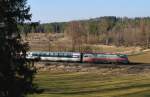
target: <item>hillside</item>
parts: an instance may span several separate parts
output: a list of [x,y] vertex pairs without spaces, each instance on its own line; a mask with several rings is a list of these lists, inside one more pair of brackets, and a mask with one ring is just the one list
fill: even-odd
[[[30,50],[33,51],[71,51],[72,49],[72,44],[73,46],[72,41],[69,37],[65,37],[65,35],[61,33],[59,34],[52,34],[48,33],[50,34],[44,33],[31,33],[26,36],[27,37],[23,36],[23,37],[26,42],[28,42],[31,48]],[[118,46],[109,45],[93,44],[83,44],[83,49],[84,47],[86,51],[86,46],[88,51],[89,50],[97,52],[114,52],[129,53],[140,52],[142,48],[138,47],[126,47],[122,46],[116,47]]]

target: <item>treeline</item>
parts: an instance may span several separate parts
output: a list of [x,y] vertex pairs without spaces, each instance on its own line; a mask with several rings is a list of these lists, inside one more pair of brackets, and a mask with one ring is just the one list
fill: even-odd
[[46,32],[51,33],[62,33],[64,29],[66,23],[50,23],[40,24],[40,22],[33,22],[29,23],[24,23],[23,25],[19,25],[19,28],[22,33],[27,33],[25,34],[30,33],[48,33]]
[[28,26],[30,29],[30,31],[26,28],[27,25],[24,26],[22,32],[28,33],[27,32],[31,32],[40,33],[38,32],[45,33],[64,33],[72,39],[73,45],[86,44],[93,44],[99,43],[108,45],[127,46],[141,46],[147,48],[149,48],[150,46],[150,17],[141,17],[133,18],[123,17],[123,18],[112,16],[108,16],[106,17],[102,17],[93,19],[85,20],[75,21],[60,23],[55,23],[39,24],[35,26],[32,24],[28,25]]

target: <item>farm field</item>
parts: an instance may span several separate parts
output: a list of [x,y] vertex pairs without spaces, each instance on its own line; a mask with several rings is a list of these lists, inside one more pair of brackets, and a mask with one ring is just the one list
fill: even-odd
[[102,69],[98,71],[80,72],[56,72],[44,71],[38,72],[36,76],[35,75],[34,83],[36,83],[39,87],[39,89],[43,89],[42,93],[28,95],[28,97],[150,97],[150,75],[149,77],[150,72],[144,72],[146,71],[138,72],[139,73],[132,71],[134,72],[126,72],[126,69],[119,69],[121,70],[116,69],[104,70]]

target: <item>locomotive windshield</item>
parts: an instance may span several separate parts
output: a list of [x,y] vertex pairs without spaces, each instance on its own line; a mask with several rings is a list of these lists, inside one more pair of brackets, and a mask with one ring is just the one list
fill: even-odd
[[118,55],[120,58],[127,58],[127,55],[120,55],[122,54]]

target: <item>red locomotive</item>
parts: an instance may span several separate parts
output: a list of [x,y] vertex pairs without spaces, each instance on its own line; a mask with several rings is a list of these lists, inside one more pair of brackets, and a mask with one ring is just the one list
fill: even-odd
[[83,53],[83,57],[82,62],[95,63],[129,63],[129,61],[127,55],[123,54],[119,54],[109,53]]

